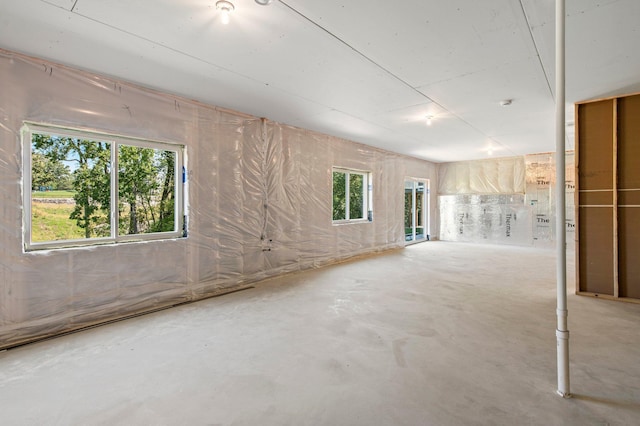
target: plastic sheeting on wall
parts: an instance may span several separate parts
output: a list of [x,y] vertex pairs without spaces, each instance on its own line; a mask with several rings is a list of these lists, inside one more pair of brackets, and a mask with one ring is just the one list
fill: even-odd
[[[452,241],[483,242],[552,247],[555,241],[555,199],[556,195],[555,180],[555,155],[551,153],[544,153],[524,156],[526,189],[525,194],[479,195],[447,195],[438,197],[440,213],[440,239]],[[575,219],[574,196],[575,189],[574,174],[574,153],[569,151],[566,155],[566,218],[567,248],[575,247]],[[463,184],[456,186],[464,191],[468,182],[482,180],[485,175],[481,173],[477,175],[463,175]],[[454,163],[458,169],[472,171],[482,161],[475,161],[473,167],[465,168],[459,163]],[[494,160],[487,160],[489,170],[493,168]]]
[[438,164],[438,195],[479,194],[523,194],[525,190],[525,168],[524,157],[508,157],[492,159]]
[[[287,272],[320,266],[356,255],[404,246],[404,179],[406,175],[436,181],[436,167],[432,163],[391,153],[367,146],[182,99],[6,51],[0,50],[0,211],[0,348],[144,311],[206,297],[224,289]],[[183,144],[187,147],[188,168],[189,238],[31,252],[22,251],[22,169],[20,129],[24,120]],[[373,221],[339,226],[331,224],[332,166],[372,171],[373,181]],[[431,194],[431,217],[435,219],[435,195]]]

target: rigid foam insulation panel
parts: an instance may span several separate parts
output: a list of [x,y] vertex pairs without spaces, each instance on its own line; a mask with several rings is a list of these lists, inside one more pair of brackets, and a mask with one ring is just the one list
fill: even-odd
[[[404,246],[404,180],[408,176],[436,182],[436,166],[432,163],[165,94],[0,49],[0,276],[0,349],[133,314],[203,298],[246,283],[289,272],[321,266],[354,256]],[[107,133],[184,144],[187,152],[188,210],[188,238],[26,252],[23,243],[23,176],[21,126],[25,120]],[[332,170],[333,166],[372,172],[373,184],[373,221],[335,226],[332,222]],[[435,193],[431,195],[431,217],[437,217]]]
[[640,253],[640,142],[640,94],[576,104],[577,130],[577,173],[578,177],[577,210],[578,241],[577,250],[578,293],[636,301],[640,300],[640,265],[637,260]]
[[[547,247],[553,247],[555,243],[555,208],[556,186],[554,153],[543,153],[524,156],[439,164],[438,169],[440,224],[440,239],[452,241],[481,242]],[[575,235],[574,194],[575,190],[574,165],[574,153],[570,150],[566,155],[566,185],[564,189],[566,194],[566,233],[567,247],[574,247]]]
[[[556,176],[556,162],[555,153],[530,154],[525,156],[526,172],[526,204],[532,206],[532,225],[533,245],[541,247],[555,247],[556,235],[556,199],[557,195]],[[565,220],[566,242],[567,248],[572,250],[575,246],[575,172],[574,151],[567,151],[565,157]]]
[[532,240],[531,231],[531,209],[524,204],[524,195],[448,195],[439,197],[441,224],[440,239],[448,241],[480,242],[521,245],[530,245]]

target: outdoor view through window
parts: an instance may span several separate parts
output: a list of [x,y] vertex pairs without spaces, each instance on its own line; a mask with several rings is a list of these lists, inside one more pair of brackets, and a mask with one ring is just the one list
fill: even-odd
[[168,233],[177,233],[179,229],[177,217],[178,185],[182,182],[176,182],[176,168],[181,162],[180,149],[146,141],[139,142],[127,140],[123,141],[100,134],[68,135],[50,132],[30,131],[30,182],[30,212],[30,244],[98,239],[119,240],[147,234]]
[[366,217],[367,203],[367,184],[366,173],[347,170],[333,170],[333,212],[332,217],[333,221],[345,221],[362,219]]

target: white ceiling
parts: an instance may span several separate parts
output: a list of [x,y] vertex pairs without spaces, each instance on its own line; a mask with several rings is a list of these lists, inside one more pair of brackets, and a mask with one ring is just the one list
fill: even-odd
[[[213,0],[0,0],[0,47],[24,53],[284,123],[439,162],[486,158],[490,148],[494,157],[554,151],[554,0],[277,0],[267,7],[258,5],[252,0],[232,0],[236,8],[228,25],[222,25]],[[567,148],[573,148],[573,102],[640,91],[640,0],[567,0]],[[500,100],[513,99],[512,106],[501,107]],[[425,116],[434,115],[432,126],[427,126]]]

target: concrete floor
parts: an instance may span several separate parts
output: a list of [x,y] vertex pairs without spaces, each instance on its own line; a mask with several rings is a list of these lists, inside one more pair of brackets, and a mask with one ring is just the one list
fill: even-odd
[[369,258],[261,282],[257,288],[195,303],[0,353],[0,423],[4,425],[482,425],[640,425],[640,305],[575,296],[570,282],[569,315],[573,399],[564,400],[556,395],[555,300],[554,251],[515,247],[432,242]]

